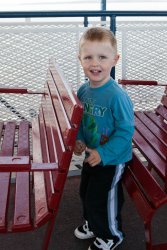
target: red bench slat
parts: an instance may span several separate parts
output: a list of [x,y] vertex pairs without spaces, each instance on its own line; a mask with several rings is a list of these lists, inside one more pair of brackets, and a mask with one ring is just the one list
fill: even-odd
[[[50,80],[48,81],[47,90],[50,100],[53,104],[54,108],[54,112],[56,112],[57,120],[58,118],[58,123],[61,124],[61,131],[63,136],[63,140],[65,144],[65,145],[69,146],[74,145],[74,138],[76,137],[76,133],[77,133],[76,129],[71,122],[68,117],[69,117],[66,113],[66,111],[63,105],[62,100],[60,95],[59,97],[59,93],[54,82],[53,81],[50,76]],[[52,95],[52,99],[51,97]]]
[[[56,160],[58,163],[58,171],[67,171],[69,166],[69,162],[71,158],[72,154],[71,151],[67,151],[65,147],[64,142],[62,139],[62,132],[60,131],[61,127],[59,127],[59,121],[57,116],[56,115],[54,110],[50,99],[48,95],[45,100],[44,98],[43,101],[43,106],[42,104],[43,110],[43,118],[41,118],[41,121],[44,117],[44,121],[42,124],[45,124],[45,129],[47,134],[48,142],[48,147],[53,149],[55,150],[50,150],[48,151],[54,155],[53,159],[50,154],[50,161],[54,161]],[[44,174],[47,181],[47,190],[49,202],[49,206],[53,206],[53,204],[55,204],[53,195],[55,191],[55,187],[57,191],[61,192],[64,186],[64,182],[61,178],[65,175],[52,171],[54,172]],[[59,159],[55,159],[54,160],[55,155]],[[54,187],[54,191],[53,193],[53,189]]]
[[[15,199],[14,216],[13,227],[13,231],[26,231],[31,229],[32,227],[32,222],[30,218],[30,179],[29,172],[24,172],[22,173],[17,173],[16,176],[16,180]],[[23,188],[24,186],[24,190]]]
[[[62,100],[64,108],[65,108],[67,115],[69,119],[74,126],[78,127],[79,121],[81,120],[82,114],[82,106],[80,102],[73,93],[73,91],[71,91],[70,87],[67,83],[61,70],[57,63],[56,63],[54,59],[50,60],[50,71],[55,83]],[[64,82],[66,84],[61,84]]]
[[[68,133],[71,127],[71,124],[70,124],[63,105],[62,102],[61,98],[55,84],[54,83],[52,77],[50,76],[48,81],[48,85],[46,85],[47,92],[49,95],[50,101],[54,103],[53,104],[56,110],[56,114],[61,125],[61,126],[62,133],[65,143],[68,136]],[[53,98],[51,99],[51,94]]]
[[161,115],[166,121],[167,119],[167,108],[161,105],[159,105],[155,110],[157,114]]
[[140,120],[143,124],[147,126],[147,128],[162,142],[166,147],[167,145],[167,134],[159,127],[154,123],[152,123],[154,122],[147,117],[149,116],[146,116],[146,114],[142,112],[135,112],[135,114]]
[[131,197],[136,206],[137,210],[139,214],[143,219],[145,222],[146,224],[147,220],[149,220],[151,215],[154,213],[154,209],[150,207],[150,203],[147,200],[139,190],[138,185],[137,185],[135,180],[132,176],[129,171],[128,171],[124,173],[124,175],[123,182],[128,192],[128,193]]
[[[44,172],[41,171],[41,172],[38,171],[33,173],[34,185],[35,205],[35,218],[34,222],[36,226],[42,225],[42,224],[46,222],[46,221],[50,216],[47,203],[47,196],[45,186],[45,181]],[[42,157],[42,153],[41,146],[37,144],[40,142],[39,136],[40,138],[40,132],[39,123],[38,119],[34,119],[32,123],[32,127],[33,143],[34,141],[33,148],[33,161],[38,163],[43,161]]]
[[158,183],[154,177],[154,175],[148,170],[146,166],[144,166],[140,159],[134,153],[133,156],[133,162],[135,163],[130,165],[129,170],[136,180],[140,185],[139,187],[142,191],[147,197],[153,207],[157,208],[161,206],[166,200],[167,202],[167,196],[163,189],[162,188]]
[[1,173],[0,176],[0,232],[4,232],[7,231],[7,223],[6,218],[7,214],[8,200],[9,193],[10,179],[10,173]]
[[55,71],[55,68],[50,67],[50,72],[53,78],[56,83],[56,85],[60,94],[62,98],[62,100],[64,104],[64,106],[66,110],[70,120],[71,120],[73,109],[74,108],[73,105],[72,100],[70,98],[66,88],[65,88],[64,84],[62,84],[63,75],[60,76],[60,70],[58,73],[56,69]]
[[33,179],[34,177],[34,185],[35,203],[35,218],[34,222],[35,226],[40,226],[44,224],[48,219],[51,215],[48,208],[47,200],[47,196],[45,186],[45,179],[44,172],[41,172],[37,171],[39,172],[34,172]]
[[156,154],[154,150],[146,140],[142,136],[139,132],[135,131],[134,133],[133,140],[134,143],[140,151],[141,151],[144,156],[152,165],[162,178],[165,178],[166,168],[166,161],[159,156],[159,154]]
[[[42,144],[42,154],[43,162],[48,163],[46,162],[50,162],[49,151],[49,149],[47,137],[47,133],[46,129],[45,124],[43,113],[43,111],[44,110],[40,109],[39,116],[39,121],[40,133]],[[52,200],[55,193],[54,188],[52,176],[52,171],[48,171],[44,173],[45,177],[46,190],[47,194],[48,204],[49,208],[54,207],[50,204],[52,204]],[[55,174],[58,171],[54,171]],[[58,161],[57,158],[56,160]]]
[[[44,98],[43,97],[42,104],[42,112],[44,115],[44,123],[46,127],[47,138],[48,146],[49,150],[50,162],[58,162],[58,152],[56,152],[56,145],[55,147],[56,142],[54,142],[53,129],[50,123],[50,119],[53,114],[51,111],[51,114],[49,108],[50,104],[49,101]],[[57,131],[57,120],[54,126],[55,128],[56,133]],[[58,138],[56,139],[58,144],[59,145],[61,146]],[[60,153],[59,151],[60,155],[61,155],[61,150]],[[53,118],[52,119],[53,121]]]
[[[65,173],[62,173],[57,170],[58,171],[48,171],[44,173],[45,177],[46,191],[47,192],[48,206],[51,208],[55,208],[55,205],[58,200],[60,197],[59,193],[58,192],[62,191],[64,184],[64,180],[66,178]],[[42,146],[42,155],[44,163],[49,161],[49,150],[48,141],[47,139],[48,137],[47,130],[50,134],[51,132],[48,126],[49,126],[49,123],[47,119],[45,124],[43,111],[41,108],[39,115],[40,130],[41,140],[43,141]],[[55,196],[55,191],[55,189],[57,193]],[[47,127],[44,125],[48,125]],[[49,117],[47,118],[48,120],[49,118]],[[50,136],[51,138],[53,137],[51,136]],[[45,117],[46,118],[46,114]],[[47,137],[46,135],[47,133]]]
[[[15,198],[14,217],[13,226],[13,230],[15,231],[24,230],[28,230],[33,227],[32,226],[30,216],[30,174],[29,172],[25,172],[21,173],[17,172],[19,173],[16,173],[16,181]],[[18,140],[18,150],[17,155],[20,156],[29,156],[30,152],[29,131],[29,123],[26,121],[22,121],[21,123],[20,121]],[[24,185],[24,189],[22,188]]]
[[3,137],[2,147],[0,152],[0,156],[12,156],[14,151],[14,147],[15,133],[16,123],[14,122],[8,122],[5,126],[4,139]]
[[152,147],[153,147],[156,152],[165,160],[167,159],[167,151],[165,145],[156,137],[155,136],[136,116],[135,118],[135,127],[139,132],[145,139],[150,145]]
[[167,134],[167,125],[164,121],[164,118],[161,116],[157,116],[157,115],[156,113],[147,111],[148,112],[144,112],[144,113],[148,118],[149,116],[149,119],[153,121],[162,131],[163,129],[163,132]]
[[[1,173],[0,176],[0,231],[5,232],[7,230],[6,219],[6,211],[8,204],[8,200],[10,180],[10,173]],[[1,139],[3,127],[3,122],[0,122],[0,139]]]
[[[10,178],[11,174],[9,173],[1,173],[0,176],[0,231],[5,232],[3,231],[7,231],[8,227],[7,222],[7,218],[8,200],[9,196]],[[8,122],[5,127],[4,136],[1,150],[0,155],[3,156],[11,156],[13,155],[15,134],[15,129],[16,125],[15,122]],[[3,124],[1,123],[0,129],[1,129],[0,133],[2,134],[2,130]]]
[[44,118],[43,114],[43,110],[44,109],[40,108],[39,115],[39,126],[40,132],[39,130],[40,136],[40,140],[42,141],[41,145],[42,155],[43,162],[48,163],[46,162],[50,162],[49,149],[47,136],[47,132],[46,130]]
[[[39,155],[41,160],[37,161],[39,162],[35,162],[33,161],[31,165],[32,165],[32,170],[35,171],[40,171],[44,170],[47,171],[52,169],[53,170],[57,169],[57,161],[53,160],[55,159],[54,150],[52,150],[50,149],[53,149],[53,145],[54,144],[49,145],[49,140],[50,141],[52,142],[52,133],[50,136],[49,132],[50,133],[49,125],[48,123],[47,130],[47,138],[42,134],[41,133],[43,129],[43,126],[41,130],[41,125],[39,125],[38,116],[37,119],[33,121],[34,125],[34,126],[32,130],[33,149],[38,148]],[[49,159],[48,162],[45,162],[44,157],[50,157],[48,156],[53,156],[52,163]],[[45,155],[47,154],[46,150],[50,150],[49,155]],[[32,152],[36,153],[35,150]],[[50,148],[49,149],[48,145],[50,146]],[[46,148],[47,146],[48,148]],[[41,114],[41,111],[40,112]]]
[[[52,105],[50,100],[49,97],[46,97],[46,104],[42,106],[44,114],[47,133],[50,133],[49,141],[48,142],[49,148],[52,148],[53,154],[53,156],[57,155],[59,166],[62,170],[67,168],[66,163],[69,162],[69,156],[70,158],[71,154],[69,154],[65,147],[64,142],[62,139],[60,128]],[[52,160],[50,157],[50,161],[53,162],[57,160],[53,158]],[[52,150],[48,151],[51,152],[51,151]]]

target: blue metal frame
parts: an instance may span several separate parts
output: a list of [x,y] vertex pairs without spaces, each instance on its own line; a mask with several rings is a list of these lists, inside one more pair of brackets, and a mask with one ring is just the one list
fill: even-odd
[[[101,11],[106,11],[106,4],[107,0],[101,0]],[[106,16],[104,17],[103,15],[101,18],[101,21],[106,21]]]
[[[117,17],[124,16],[132,16],[167,16],[167,11],[22,11],[10,12],[4,11],[6,12],[0,12],[0,18],[35,18],[58,17],[88,17],[111,17],[109,18],[113,20]],[[116,29],[116,25],[111,24],[111,30],[114,32]]]
[[[115,35],[116,29],[116,17],[123,17],[146,16],[150,17],[153,16],[167,16],[167,11],[106,11],[103,10],[99,11],[25,11],[7,12],[9,11],[4,12],[0,12],[0,18],[41,18],[56,17],[60,18],[61,17],[81,17],[85,18],[83,23],[85,27],[88,27],[89,22],[88,21],[88,17],[99,17],[103,18],[109,17],[110,19],[110,29]],[[110,75],[114,78],[115,78],[115,70],[114,67]]]
[[118,16],[167,16],[167,11],[17,11],[13,12],[9,11],[1,11],[0,14],[0,18],[16,18],[35,17],[81,17],[85,16],[89,17],[113,16],[111,15]]

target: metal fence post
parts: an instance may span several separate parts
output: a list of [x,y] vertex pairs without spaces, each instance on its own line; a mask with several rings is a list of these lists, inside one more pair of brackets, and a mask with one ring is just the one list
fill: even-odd
[[[111,15],[110,18],[110,29],[115,35],[116,31],[116,16],[115,15]],[[115,67],[113,67],[111,71],[111,76],[114,80],[115,78]]]

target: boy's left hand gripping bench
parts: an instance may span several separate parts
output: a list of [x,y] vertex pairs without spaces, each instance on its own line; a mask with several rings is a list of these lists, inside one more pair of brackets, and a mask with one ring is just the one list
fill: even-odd
[[[81,105],[73,91],[69,88],[61,71],[53,59],[51,59],[49,65],[47,79],[42,97],[38,116],[33,119],[32,123],[23,120],[19,123],[15,121],[0,122],[0,135],[1,139],[0,152],[0,232],[4,233],[11,232],[20,232],[34,230],[46,223],[48,224],[42,249],[48,249],[48,246],[54,224],[55,217],[57,212],[71,160],[72,156],[78,129],[81,119],[83,110]],[[19,88],[0,88],[0,93],[33,94],[26,89]],[[15,183],[11,185],[11,180],[12,172],[16,172]],[[14,184],[15,193],[9,191]],[[29,154],[32,150],[32,155]],[[11,211],[11,206],[14,209]]]

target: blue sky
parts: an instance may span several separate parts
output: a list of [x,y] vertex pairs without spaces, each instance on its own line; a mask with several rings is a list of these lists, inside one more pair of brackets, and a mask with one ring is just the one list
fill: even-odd
[[[0,0],[0,10],[3,11],[16,11],[41,10],[100,10],[101,6],[101,0],[47,0]],[[159,0],[161,1],[155,0],[107,0],[107,10],[167,10],[167,0]]]

